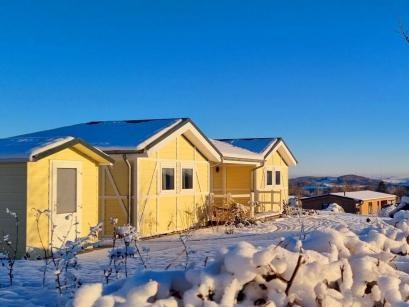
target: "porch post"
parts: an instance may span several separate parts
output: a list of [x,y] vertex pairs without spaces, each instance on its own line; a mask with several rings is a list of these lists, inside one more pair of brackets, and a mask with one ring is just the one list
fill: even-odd
[[251,192],[250,197],[251,197],[250,200],[250,217],[253,218],[254,218],[255,214],[255,197],[254,192]]

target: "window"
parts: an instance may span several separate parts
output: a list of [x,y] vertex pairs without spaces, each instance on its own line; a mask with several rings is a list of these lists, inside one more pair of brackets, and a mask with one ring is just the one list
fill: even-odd
[[281,185],[281,171],[275,171],[275,185]]
[[73,168],[57,168],[57,187],[56,208],[57,214],[64,214],[75,213],[77,210],[77,169]]
[[371,214],[373,213],[372,208],[372,202],[369,202],[368,207],[368,213]]
[[191,168],[182,168],[182,189],[186,190],[189,189],[193,189],[193,169]]
[[173,168],[162,168],[162,190],[167,191],[171,190],[175,190],[175,169]]
[[273,182],[273,172],[271,170],[267,170],[266,175],[266,185],[268,186],[272,186]]

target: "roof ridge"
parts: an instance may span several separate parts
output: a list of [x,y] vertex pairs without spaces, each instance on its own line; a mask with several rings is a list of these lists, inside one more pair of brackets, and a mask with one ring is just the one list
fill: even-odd
[[245,140],[262,139],[278,139],[282,137],[243,137],[245,138],[242,137],[238,138],[221,138],[215,139],[220,141],[223,140]]
[[[84,124],[101,123],[106,123],[125,122],[129,123],[136,122],[134,123],[143,122],[153,121],[164,120],[191,120],[191,118],[187,117],[170,117],[168,118],[155,118],[135,119],[128,119],[108,120],[98,120],[80,123],[78,125]],[[71,125],[70,125],[68,126],[73,126]]]
[[263,137],[265,138],[248,138],[226,139],[216,139],[219,141],[223,142],[228,143],[237,147],[244,148],[250,151],[255,153],[260,154],[264,152],[276,143],[283,139],[277,137],[271,138]]
[[[127,120],[116,120],[96,121],[92,121],[73,124],[41,130],[39,131],[25,133],[11,136],[4,138],[17,138],[30,136],[34,134],[39,133],[50,132],[72,127],[86,125],[91,125],[101,123],[119,123],[124,122],[139,121],[139,123],[151,121],[166,120],[175,120],[187,121],[192,119],[186,117],[182,117],[178,118],[176,117],[174,118],[159,118],[155,119]],[[61,135],[59,136],[63,136],[65,135]]]
[[221,142],[228,146],[239,149],[240,150],[245,151],[249,153],[255,154],[259,154],[255,152],[245,148],[234,145],[227,142],[224,142],[220,140],[216,139],[211,139],[211,141]]

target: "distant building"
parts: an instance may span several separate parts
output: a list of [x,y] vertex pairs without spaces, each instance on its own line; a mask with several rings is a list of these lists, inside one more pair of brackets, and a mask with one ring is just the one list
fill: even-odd
[[377,215],[382,208],[388,205],[396,204],[397,196],[395,195],[377,192],[366,190],[361,191],[343,192],[327,194],[319,196],[305,198],[301,199],[303,209],[312,209],[319,210],[324,209],[331,204],[335,203],[342,207],[345,212],[366,215]]

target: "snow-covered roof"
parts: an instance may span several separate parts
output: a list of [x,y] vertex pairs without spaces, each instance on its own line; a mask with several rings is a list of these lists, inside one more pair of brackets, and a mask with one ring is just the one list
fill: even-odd
[[226,142],[221,141],[217,140],[211,140],[211,141],[222,154],[225,158],[239,158],[257,160],[263,160],[263,156],[254,152],[248,150],[243,148],[237,147]]
[[69,136],[64,138],[52,137],[16,137],[0,139],[0,163],[36,161],[53,153],[66,148],[74,148],[79,151],[88,156],[96,162],[102,164],[108,164],[112,163],[112,159],[107,155],[101,151],[91,146],[80,139]]
[[278,138],[236,138],[234,139],[218,139],[218,141],[221,141],[243,149],[249,150],[249,151],[260,154],[265,152],[277,139]]
[[333,195],[346,197],[351,198],[358,200],[367,200],[385,198],[389,198],[396,197],[396,195],[377,192],[368,190],[365,190],[361,191],[344,192],[330,193]]
[[12,138],[0,139],[0,161],[28,161],[32,159],[32,157],[39,153],[52,148],[56,147],[73,139],[72,137],[58,138],[60,137],[20,137],[16,138]]
[[[70,136],[82,139],[91,145],[105,151],[122,150],[141,150],[151,140],[161,135],[185,119],[179,118],[173,118],[170,119],[136,120],[114,121],[98,121],[79,124],[48,130],[32,133],[16,137],[21,139],[34,138],[52,139],[63,138]],[[17,146],[16,150],[22,150],[21,146]],[[19,144],[18,141],[14,143]]]
[[[281,138],[239,138],[237,139],[217,139],[217,144],[215,143],[219,148],[223,155],[230,155],[231,157],[242,158],[242,157],[238,155],[248,155],[252,154],[252,159],[264,160],[273,150],[277,150],[286,162],[288,166],[293,166],[298,163],[294,156],[289,149],[285,143]],[[231,147],[223,145],[225,144],[230,145]]]

